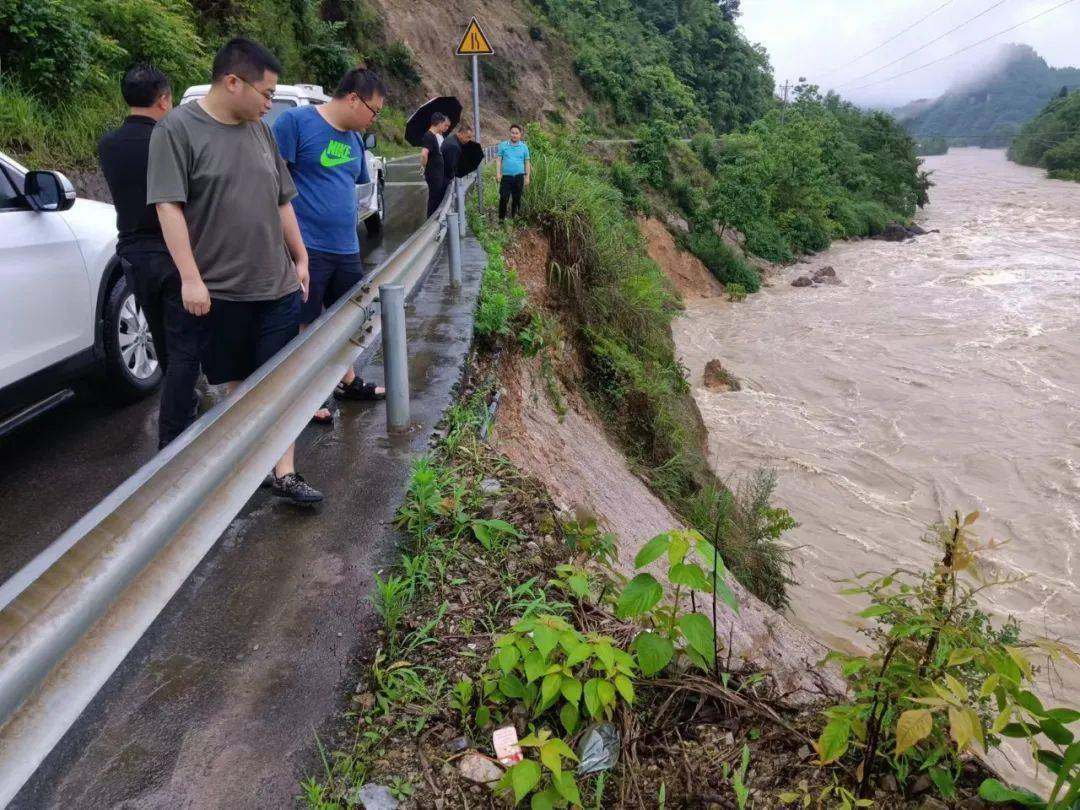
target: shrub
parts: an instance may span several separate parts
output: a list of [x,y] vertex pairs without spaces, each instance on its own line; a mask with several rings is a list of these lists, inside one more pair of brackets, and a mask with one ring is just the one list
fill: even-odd
[[[976,594],[1010,580],[987,580],[979,570],[978,553],[991,546],[978,544],[970,528],[979,515],[973,512],[962,519],[959,514],[934,528],[926,539],[937,549],[938,561],[928,573],[901,569],[887,575],[867,574],[856,579],[853,587],[842,593],[868,596],[871,604],[858,615],[873,622],[865,631],[876,648],[867,656],[832,653],[829,657],[840,662],[853,687],[854,702],[827,710],[828,721],[816,746],[823,765],[844,757],[854,739],[859,743],[860,795],[867,795],[877,767],[887,765],[901,782],[917,772],[926,772],[944,798],[953,799],[965,752],[981,748],[985,752],[1000,745],[1001,737],[1029,738],[1036,760],[1058,776],[1050,806],[1065,786],[1063,809],[1080,793],[1080,746],[1066,727],[1080,719],[1080,711],[1045,707],[1032,691],[1035,672],[1023,647],[1035,647],[1053,660],[1068,658],[1080,665],[1078,653],[1053,640],[1020,643],[1018,629],[1013,622],[996,629],[976,604]],[[1011,795],[995,779],[982,787],[984,797],[999,801],[1020,800],[1018,791]],[[1047,806],[1035,797],[1036,803],[1027,806]]]
[[1080,170],[1080,136],[1075,136],[1046,151],[1043,158],[1044,163],[1049,172],[1054,173]]
[[678,178],[671,185],[671,193],[678,206],[689,219],[697,220],[702,213],[703,203],[703,196],[699,188],[695,187],[691,182],[684,178]]
[[108,46],[86,21],[73,0],[0,0],[0,59],[7,78],[16,82],[28,91],[52,101],[71,96],[71,90],[95,84],[101,86],[107,79],[98,62],[101,51]]
[[698,229],[679,238],[683,246],[700,259],[714,276],[723,284],[740,284],[745,292],[754,293],[760,289],[761,281],[757,270],[736,255],[732,249],[714,231]]
[[778,610],[788,608],[787,586],[795,583],[791,577],[793,566],[790,550],[779,541],[782,534],[798,526],[786,510],[771,505],[776,483],[776,474],[768,470],[758,470],[737,483],[733,489],[717,485],[704,488],[690,504],[686,515],[689,522],[704,534],[712,537],[720,554],[737,580],[765,603]]
[[610,168],[612,185],[622,194],[624,206],[632,212],[643,213],[648,209],[647,201],[641,187],[642,180],[635,168],[624,161],[614,161]]
[[83,13],[88,24],[115,46],[107,60],[98,60],[109,76],[108,91],[115,93],[122,73],[132,62],[147,62],[162,70],[170,79],[177,98],[189,85],[209,80],[210,57],[205,45],[197,33],[188,4],[177,0],[111,0],[107,2],[81,0]]

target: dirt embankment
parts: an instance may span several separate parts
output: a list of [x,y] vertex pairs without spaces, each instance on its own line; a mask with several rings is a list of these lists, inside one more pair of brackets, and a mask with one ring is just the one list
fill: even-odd
[[383,10],[389,37],[402,40],[414,53],[416,65],[421,66],[422,90],[426,96],[455,95],[468,107],[464,115],[471,120],[471,59],[456,56],[454,52],[471,18],[475,15],[496,54],[481,58],[481,101],[483,142],[501,139],[511,122],[572,120],[578,117],[591,102],[572,68],[573,55],[566,43],[537,19],[524,0],[478,0],[474,3],[455,0],[439,3],[418,3],[413,0],[376,0]]
[[685,299],[711,298],[723,295],[724,287],[698,258],[692,254],[679,249],[667,228],[658,219],[638,217],[637,222],[646,242],[647,254],[659,265],[661,269],[672,281]]
[[[494,436],[497,446],[520,470],[542,481],[560,508],[587,510],[617,536],[622,573],[632,573],[632,560],[641,546],[656,535],[683,525],[631,470],[623,453],[608,439],[603,426],[573,389],[561,390],[567,408],[561,417],[552,405],[548,382],[544,379],[539,358],[528,360],[516,355],[503,361],[500,373],[503,388]],[[737,613],[718,606],[717,635],[726,650],[730,644],[733,664],[746,664],[771,674],[779,693],[792,705],[804,704],[825,695],[842,694],[844,686],[838,676],[817,666],[826,652],[825,648],[731,580],[742,609]],[[506,256],[530,291],[544,281],[548,246],[542,235],[532,232],[516,243]],[[574,373],[560,358],[559,368],[563,375]]]

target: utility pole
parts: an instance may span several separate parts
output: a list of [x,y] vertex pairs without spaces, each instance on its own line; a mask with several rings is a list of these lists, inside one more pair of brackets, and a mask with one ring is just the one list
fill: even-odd
[[783,93],[783,98],[781,116],[781,125],[783,128],[785,122],[789,93],[791,85],[790,80],[785,80],[785,81],[782,87]]

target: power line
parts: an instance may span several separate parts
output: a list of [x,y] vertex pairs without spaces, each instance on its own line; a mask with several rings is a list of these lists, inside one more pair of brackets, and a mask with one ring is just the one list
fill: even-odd
[[1064,0],[1064,1],[1031,17],[953,52],[927,63],[892,76],[862,85],[854,89],[859,90],[897,79],[939,63],[964,52],[1033,21],[1075,1],[1073,0]]
[[838,87],[844,87],[869,77],[883,70],[896,64],[936,43],[963,27],[1009,1],[1010,0],[999,0],[997,2],[934,39],[894,60],[867,73],[843,83]]
[[821,78],[832,74],[844,69],[868,56],[899,38],[904,34],[913,29],[950,4],[955,0],[947,0],[926,15],[883,42],[851,60],[837,67],[831,69],[820,75]]

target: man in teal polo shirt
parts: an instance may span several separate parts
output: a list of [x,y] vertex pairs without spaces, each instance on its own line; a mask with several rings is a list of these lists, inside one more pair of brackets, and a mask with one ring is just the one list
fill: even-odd
[[525,187],[530,184],[531,174],[531,164],[529,148],[522,140],[523,131],[519,125],[515,124],[510,127],[508,140],[499,144],[496,162],[496,175],[500,188],[499,216],[500,222],[506,218],[507,203],[512,200],[511,215],[515,218],[519,215],[522,195]]

